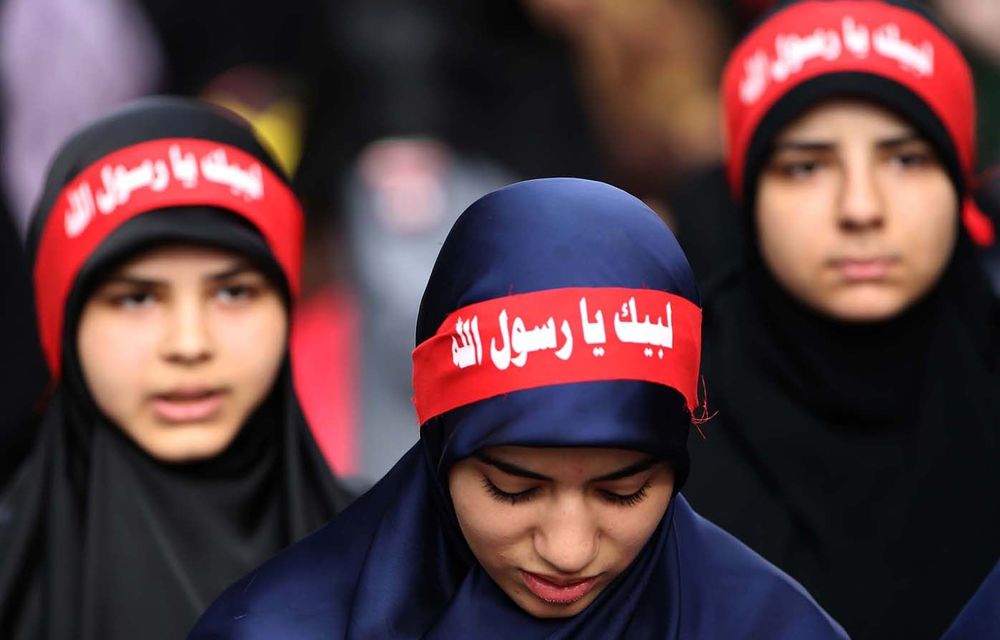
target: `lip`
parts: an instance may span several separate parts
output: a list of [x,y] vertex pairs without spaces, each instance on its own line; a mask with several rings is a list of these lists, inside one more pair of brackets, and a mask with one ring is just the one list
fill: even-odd
[[521,570],[522,581],[528,589],[543,601],[553,604],[570,604],[583,598],[591,591],[596,583],[597,576],[567,581],[563,581]]
[[196,387],[178,388],[166,392],[152,395],[151,404],[154,413],[161,421],[171,424],[186,424],[204,422],[212,419],[220,412],[228,391],[222,388]]
[[890,272],[898,262],[898,259],[892,256],[878,256],[869,258],[839,258],[830,260],[829,264],[840,276],[844,280],[850,283],[876,282],[886,279]]

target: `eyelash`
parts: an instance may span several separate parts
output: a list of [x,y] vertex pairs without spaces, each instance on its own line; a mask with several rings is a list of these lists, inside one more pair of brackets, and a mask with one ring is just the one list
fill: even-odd
[[646,498],[649,486],[648,482],[637,491],[628,495],[621,495],[611,492],[606,491],[602,493],[606,499],[615,504],[622,506],[630,507],[636,505]]
[[[536,487],[520,492],[514,493],[505,492],[492,483],[487,477],[483,475],[483,486],[493,498],[500,502],[515,505],[530,500],[539,489]],[[646,498],[650,485],[648,482],[633,494],[623,495],[608,491],[600,491],[602,498],[608,502],[619,506],[630,507],[636,505]]]
[[512,504],[512,505],[524,502],[528,500],[537,492],[537,488],[532,488],[521,492],[511,493],[503,491],[495,485],[485,476],[483,476],[483,486],[491,496],[500,502]]

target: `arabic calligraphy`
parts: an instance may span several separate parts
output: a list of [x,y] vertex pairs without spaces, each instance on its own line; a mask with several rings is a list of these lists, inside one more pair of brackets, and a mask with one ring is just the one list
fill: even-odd
[[[519,368],[526,366],[531,354],[550,352],[559,360],[566,361],[572,357],[576,335],[581,336],[584,344],[590,346],[594,357],[604,357],[610,347],[608,337],[613,335],[619,345],[641,345],[645,357],[664,357],[664,349],[673,349],[673,321],[671,304],[667,301],[663,314],[653,319],[645,313],[640,320],[636,299],[634,295],[613,310],[612,334],[606,324],[604,310],[598,308],[591,316],[586,296],[579,299],[580,324],[576,334],[570,319],[558,320],[550,315],[544,322],[530,327],[521,316],[512,316],[505,307],[497,315],[496,335],[489,337],[489,361],[498,370],[503,371],[512,366]],[[451,337],[451,359],[455,367],[462,369],[483,364],[483,337],[481,333],[479,315],[469,318],[457,317]]]
[[[589,345],[602,345],[606,343],[606,333],[604,323],[603,314],[601,310],[597,311],[592,322],[588,318],[587,303],[585,298],[580,298],[580,304],[581,322],[584,342]],[[592,351],[594,357],[602,357],[605,353],[604,347],[599,346],[595,346]]]
[[230,164],[228,160],[224,149],[219,148],[211,152],[202,158],[200,164],[203,177],[207,180],[220,184],[229,186],[234,195],[240,195],[248,200],[261,198],[263,194],[263,185],[261,167],[255,163],[244,169],[237,164]]
[[557,357],[565,361],[571,356],[573,347],[573,335],[568,321],[563,320],[559,332],[563,337],[563,345],[559,347],[555,320],[551,317],[544,323],[528,330],[521,317],[515,317],[508,328],[508,317],[506,309],[500,312],[498,320],[500,330],[501,346],[498,348],[496,338],[491,340],[491,360],[499,370],[506,370],[511,363],[518,367],[524,366],[530,353],[549,350],[554,350]]
[[[478,326],[478,317],[473,317],[472,321],[458,319],[455,326],[456,337],[452,337],[452,351],[454,364],[461,369],[482,363],[482,346]],[[461,347],[458,340],[461,339]]]
[[[670,303],[666,304],[667,325],[663,325],[663,318],[657,318],[656,324],[652,323],[648,314],[642,322],[638,320],[635,298],[631,297],[627,303],[622,305],[622,309],[614,318],[614,327],[616,335],[621,342],[648,345],[652,347],[659,347],[659,358],[663,357],[663,348],[673,348],[672,310]],[[652,357],[653,349],[647,348],[643,353],[648,357]],[[627,320],[630,316],[632,320]]]
[[758,101],[772,82],[781,83],[802,70],[810,61],[818,59],[833,61],[842,57],[845,51],[858,58],[867,58],[872,52],[898,63],[901,68],[925,77],[934,75],[934,45],[926,40],[918,44],[903,38],[899,25],[888,23],[874,28],[861,24],[850,15],[843,19],[839,30],[819,28],[806,35],[792,34],[778,34],[774,40],[774,56],[769,55],[764,49],[758,49],[746,58],[743,65],[743,76],[739,84],[739,95],[742,103],[749,105]]
[[67,193],[68,206],[64,214],[64,227],[67,237],[74,238],[84,232],[98,213],[109,215],[128,202],[136,192],[145,189],[155,192],[164,192],[174,179],[184,189],[193,189],[202,180],[228,187],[232,194],[250,201],[264,198],[264,178],[261,166],[254,162],[243,168],[236,162],[230,162],[225,150],[221,147],[211,150],[199,159],[192,152],[184,152],[179,144],[169,146],[166,159],[147,158],[133,167],[120,164],[106,164],[100,168],[100,184],[95,187],[85,180]]

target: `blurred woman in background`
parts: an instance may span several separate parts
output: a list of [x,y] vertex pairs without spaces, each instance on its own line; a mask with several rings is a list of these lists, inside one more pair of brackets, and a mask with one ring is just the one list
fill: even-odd
[[156,98],[140,101],[83,129],[65,144],[52,164],[29,237],[42,346],[56,385],[42,420],[33,451],[3,495],[0,528],[0,634],[5,638],[180,638],[224,585],[328,519],[349,501],[320,456],[300,412],[290,379],[287,353],[289,316],[299,284],[302,211],[280,171],[246,125],[228,112],[179,99]]
[[691,446],[695,470],[687,491],[693,506],[803,583],[854,638],[938,638],[1000,556],[1000,395],[1000,316],[987,279],[975,260],[972,240],[989,241],[993,229],[967,196],[975,161],[975,104],[970,72],[958,48],[924,12],[901,2],[833,0],[785,3],[749,33],[731,55],[724,77],[729,187],[745,209],[746,264],[738,273],[707,288],[705,373],[710,403],[719,416]]

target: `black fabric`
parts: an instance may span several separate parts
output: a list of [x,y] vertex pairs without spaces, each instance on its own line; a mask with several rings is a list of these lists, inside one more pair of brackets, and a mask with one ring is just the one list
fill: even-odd
[[0,342],[0,448],[0,486],[6,484],[29,450],[32,442],[37,413],[43,402],[44,391],[48,377],[46,365],[41,351],[36,328],[30,275],[22,244],[12,219],[8,214],[0,193],[0,334],[3,338]]
[[[192,463],[170,465],[151,458],[100,413],[86,389],[72,336],[87,292],[113,264],[151,246],[158,233],[164,241],[192,241],[237,250],[262,266],[287,297],[287,282],[271,272],[261,254],[262,240],[249,237],[245,225],[221,211],[190,208],[143,213],[115,231],[87,262],[70,295],[64,339],[64,374],[41,421],[34,449],[0,499],[0,637],[13,640],[42,638],[55,639],[181,638],[224,586],[321,524],[349,502],[349,495],[336,483],[317,448],[296,400],[287,360],[272,390],[244,425],[234,442],[216,458]],[[187,101],[153,98],[122,111],[76,135],[55,161],[41,202],[50,202],[62,185],[93,160],[120,146],[164,136],[201,137],[234,143],[270,163],[247,129],[227,116]],[[163,228],[173,218],[176,234]]]
[[[753,230],[754,190],[775,135],[802,111],[827,99],[846,96],[868,100],[903,116],[934,146],[956,190],[956,211],[969,187],[961,172],[954,143],[927,105],[902,86],[864,74],[837,73],[812,79],[784,95],[755,131],[744,169],[744,208],[714,202],[715,213],[731,210],[719,255],[701,251],[700,263],[730,264],[734,253],[741,257],[738,269],[714,268],[712,281],[704,283],[704,369],[709,407],[719,413],[689,444],[693,472],[684,490],[693,507],[798,579],[853,638],[938,638],[1000,556],[1000,311],[958,217],[958,243],[944,274],[926,297],[891,320],[864,324],[840,323],[809,310],[786,293],[763,264]],[[691,202],[679,216],[687,222],[679,241],[701,249],[714,234]]]
[[974,260],[969,240],[961,234],[958,248],[939,284],[927,297],[902,315],[883,323],[847,326],[819,316],[790,298],[773,279],[752,248],[748,268],[706,293],[703,371],[707,381],[709,406],[719,413],[689,445],[694,471],[684,491],[695,508],[799,580],[854,638],[938,638],[1000,555],[1000,393],[998,308],[989,286]]

